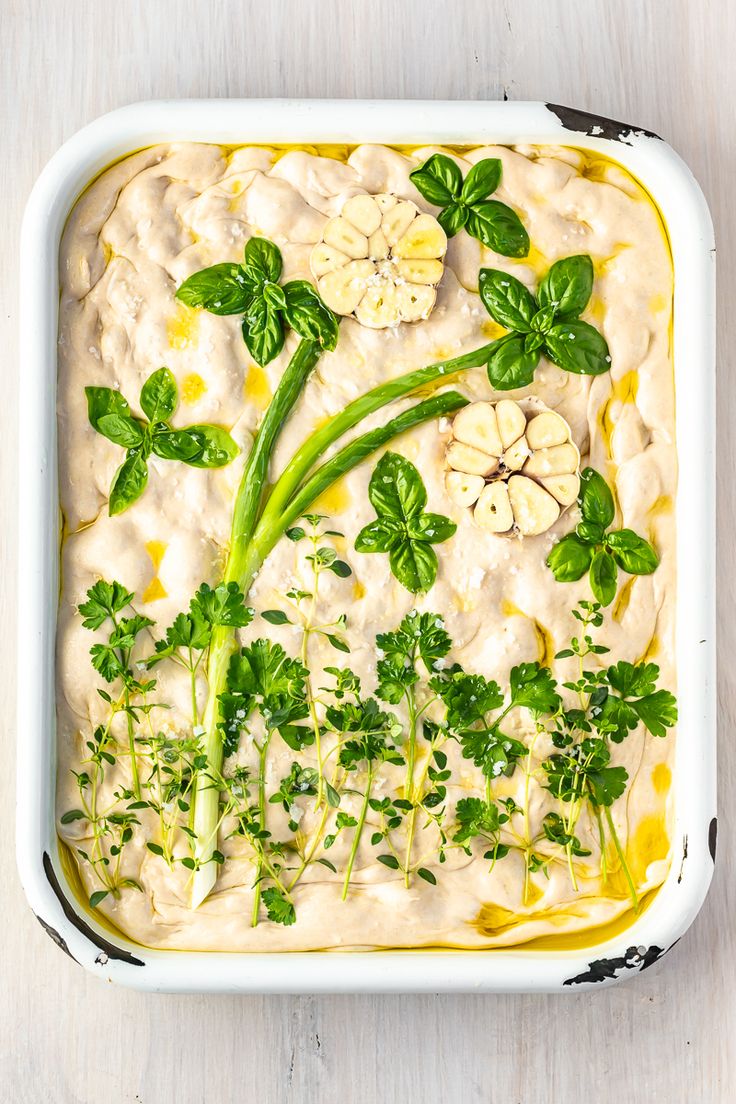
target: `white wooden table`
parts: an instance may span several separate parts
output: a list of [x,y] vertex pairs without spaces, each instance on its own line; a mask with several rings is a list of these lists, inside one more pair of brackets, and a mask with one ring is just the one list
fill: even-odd
[[[160,1104],[210,1104],[255,1098],[268,1104],[379,1102],[546,1104],[575,1101],[715,1104],[736,1098],[736,997],[733,974],[736,924],[733,713],[736,709],[736,622],[733,601],[736,290],[736,145],[734,134],[736,0],[293,0],[0,0],[0,203],[0,347],[1,409],[0,588],[2,767],[0,777],[0,1104]],[[599,993],[538,997],[401,997],[247,998],[151,997],[102,986],[61,954],[35,922],[20,892],[13,855],[14,742],[24,723],[14,712],[16,607],[14,531],[18,420],[16,413],[16,287],[18,224],[27,193],[41,167],[62,141],[94,116],[128,102],[159,96],[306,96],[549,99],[636,123],[665,136],[693,167],[712,207],[720,252],[719,430],[720,434],[720,692],[721,710],[719,863],[709,900],[693,928],[666,960],[629,983]]]

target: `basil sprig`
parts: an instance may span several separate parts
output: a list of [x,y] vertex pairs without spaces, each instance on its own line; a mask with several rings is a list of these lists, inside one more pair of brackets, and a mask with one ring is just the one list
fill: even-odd
[[587,570],[591,588],[596,599],[604,607],[614,600],[617,588],[618,568],[631,575],[649,575],[659,566],[659,557],[649,542],[630,529],[609,530],[615,516],[615,506],[611,491],[603,477],[592,468],[586,468],[581,474],[581,486],[578,498],[582,517],[574,532],[566,535],[551,551],[546,561],[557,581],[568,582],[579,580]]
[[436,578],[438,562],[432,544],[444,542],[456,532],[456,524],[446,517],[425,511],[427,493],[420,475],[415,466],[398,454],[388,451],[378,462],[370,479],[368,495],[377,515],[376,519],[364,527],[356,537],[355,550],[367,553],[388,552],[391,572],[405,588],[414,594],[429,591]]
[[593,265],[589,255],[576,255],[554,262],[540,283],[536,297],[514,276],[496,269],[481,269],[479,275],[479,294],[492,319],[510,331],[494,343],[487,365],[488,378],[496,390],[510,390],[530,385],[542,353],[562,370],[581,375],[598,375],[609,371],[611,359],[607,343],[599,330],[578,318],[589,302],[593,286]]
[[471,236],[501,255],[519,258],[528,255],[530,243],[528,234],[514,210],[502,202],[488,198],[499,186],[502,175],[502,162],[495,158],[483,159],[471,168],[464,180],[460,168],[452,159],[442,154],[435,154],[410,174],[410,178],[424,198],[434,205],[443,208],[437,218],[449,238],[464,228]]
[[114,476],[109,495],[109,514],[113,516],[121,513],[140,497],[146,487],[148,478],[148,458],[153,454],[166,460],[179,460],[191,466],[202,468],[219,468],[229,463],[240,451],[228,432],[218,426],[198,424],[176,429],[171,427],[170,422],[178,404],[178,393],[174,376],[165,366],[153,373],[143,385],[139,400],[145,419],[132,415],[128,402],[119,391],[105,387],[85,387],[89,420],[94,429],[109,440],[127,450],[126,458]]
[[323,349],[331,351],[337,346],[338,320],[308,280],[294,280],[281,285],[282,257],[278,247],[267,239],[255,237],[249,240],[245,247],[243,264],[225,263],[215,265],[193,274],[177,289],[176,298],[189,306],[203,309],[218,315],[243,314],[242,333],[248,351],[258,365],[265,366],[279,354],[285,342],[286,327],[290,328],[303,338],[317,342]]

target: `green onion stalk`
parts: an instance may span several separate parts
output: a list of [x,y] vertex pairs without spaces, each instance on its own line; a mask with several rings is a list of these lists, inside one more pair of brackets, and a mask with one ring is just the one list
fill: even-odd
[[[347,444],[322,465],[312,470],[328,448],[372,413],[391,402],[463,370],[485,364],[492,346],[487,345],[458,357],[422,368],[380,385],[354,401],[315,432],[297,449],[263,504],[262,499],[272,452],[277,438],[322,351],[316,342],[302,340],[288,365],[267,410],[242,475],[234,510],[229,554],[224,577],[226,582],[236,582],[245,596],[268,555],[288,528],[307,512],[323,492],[383,445],[422,422],[453,413],[468,402],[457,392],[439,392]],[[218,625],[212,632],[208,663],[208,699],[203,718],[203,749],[208,766],[197,774],[194,802],[195,868],[192,884],[192,907],[198,907],[206,898],[216,882],[216,865],[212,858],[217,846],[219,789],[213,779],[221,773],[223,754],[219,697],[225,690],[229,663],[237,645],[235,629]]]

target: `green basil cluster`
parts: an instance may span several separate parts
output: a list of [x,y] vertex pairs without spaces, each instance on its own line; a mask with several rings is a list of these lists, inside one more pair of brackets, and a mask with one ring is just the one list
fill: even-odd
[[485,307],[493,319],[510,331],[495,343],[486,366],[491,385],[498,390],[511,390],[531,385],[542,354],[563,370],[580,375],[598,375],[609,371],[611,359],[606,341],[597,329],[578,318],[589,302],[593,286],[593,265],[589,255],[575,255],[554,263],[541,281],[535,297],[522,282],[508,273],[493,269],[481,269],[479,275],[479,293]]
[[216,315],[243,315],[242,334],[250,355],[258,365],[264,366],[274,359],[283,348],[287,326],[303,338],[316,342],[322,348],[331,352],[336,346],[338,335],[338,321],[308,281],[294,280],[282,285],[278,283],[282,272],[282,256],[277,246],[266,238],[253,237],[246,243],[243,264],[221,263],[194,273],[178,289],[175,296],[189,307],[202,308]]
[[238,453],[238,447],[228,432],[215,425],[197,424],[178,429],[171,427],[170,422],[178,404],[178,393],[174,376],[165,366],[153,373],[142,387],[139,400],[145,418],[134,417],[127,401],[119,391],[105,387],[85,387],[89,420],[94,429],[109,440],[127,450],[126,458],[114,476],[109,495],[109,514],[113,516],[121,513],[140,497],[146,487],[148,479],[148,459],[152,453],[162,459],[182,461],[191,466],[202,468],[217,468],[227,465]]
[[529,237],[516,212],[505,203],[487,198],[499,187],[502,175],[502,162],[495,158],[483,159],[472,167],[465,178],[455,161],[443,154],[435,154],[410,174],[410,178],[422,196],[435,206],[442,207],[437,219],[450,238],[463,228],[474,238],[501,255],[519,258],[527,256],[530,245]]
[[438,562],[432,544],[444,542],[456,532],[456,524],[446,517],[425,511],[427,500],[426,488],[415,466],[398,454],[387,451],[376,466],[369,482],[369,497],[378,517],[362,529],[356,538],[355,547],[358,552],[388,552],[391,571],[396,579],[412,593],[428,592],[436,578]]
[[581,474],[581,488],[578,500],[583,517],[574,532],[567,534],[551,551],[546,561],[557,581],[568,582],[579,580],[587,571],[594,596],[605,607],[613,601],[617,590],[618,568],[631,575],[647,575],[653,573],[659,563],[659,558],[649,542],[630,529],[609,530],[615,516],[615,507],[611,490],[601,475],[593,469],[587,467]]

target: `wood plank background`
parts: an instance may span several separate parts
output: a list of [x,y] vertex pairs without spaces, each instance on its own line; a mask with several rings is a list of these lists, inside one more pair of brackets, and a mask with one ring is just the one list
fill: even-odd
[[[734,137],[736,2],[726,0],[260,0],[0,0],[0,258],[0,450],[0,601],[2,766],[0,784],[0,1101],[15,1104],[227,1103],[252,1097],[268,1104],[380,1102],[554,1104],[578,1100],[717,1104],[735,1099],[736,999],[733,974],[735,897],[733,716],[736,702],[733,584],[736,297],[736,141]],[[666,960],[630,983],[600,993],[563,996],[243,998],[154,997],[103,987],[62,955],[33,920],[20,891],[13,857],[14,743],[24,727],[14,708],[16,595],[14,558],[18,427],[33,411],[16,412],[17,242],[21,210],[34,178],[60,143],[91,118],[125,103],[159,96],[305,96],[547,99],[633,122],[665,136],[693,167],[712,206],[719,246],[720,616],[720,860],[708,902],[693,928]]]

